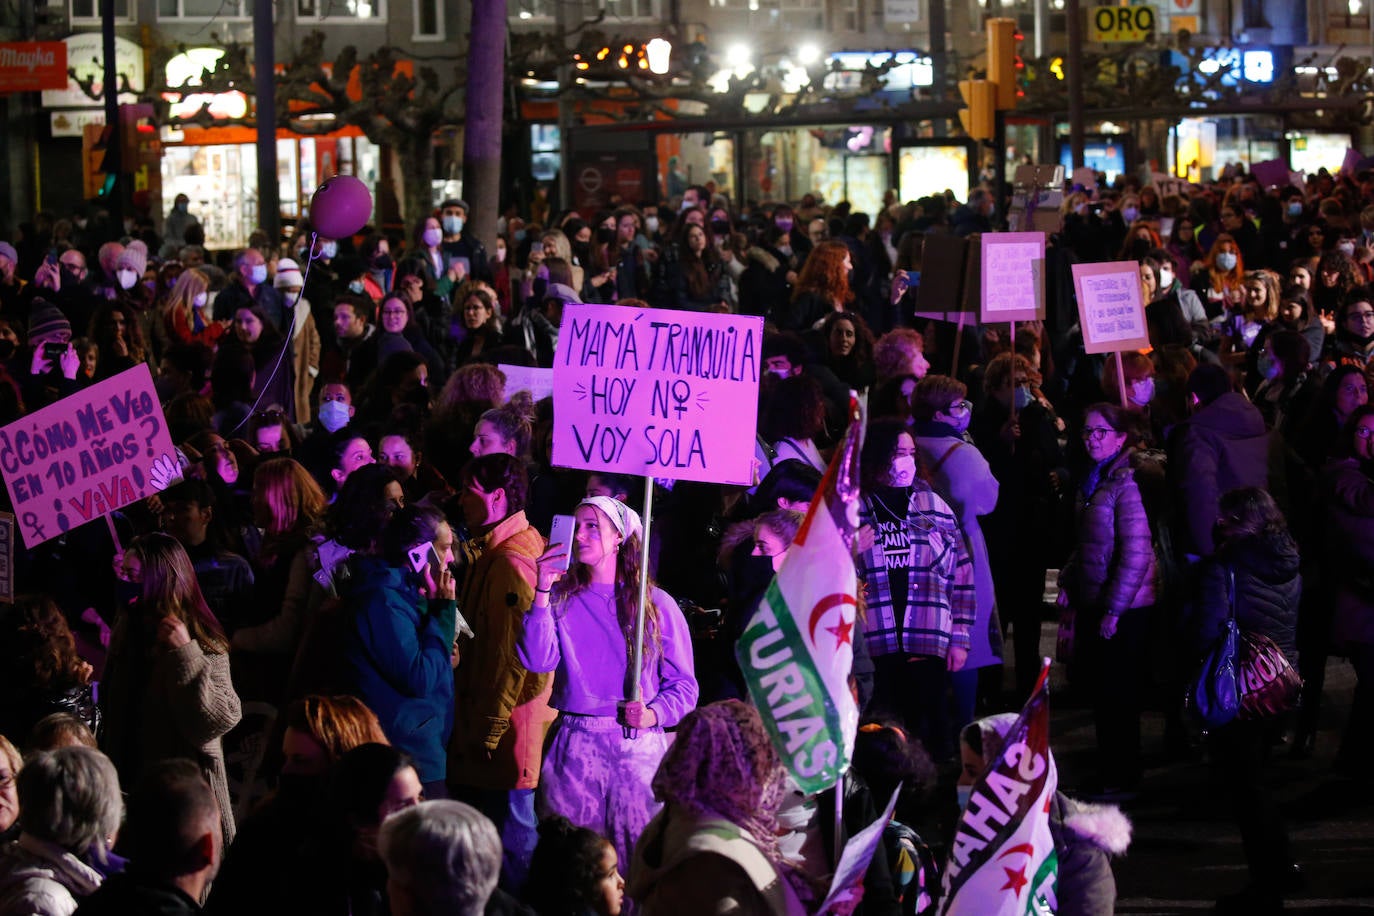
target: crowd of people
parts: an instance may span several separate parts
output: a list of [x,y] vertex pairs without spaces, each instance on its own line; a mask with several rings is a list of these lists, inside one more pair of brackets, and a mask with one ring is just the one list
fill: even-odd
[[[1271,753],[1313,754],[1329,656],[1349,658],[1358,686],[1333,771],[1355,777],[1374,742],[1374,407],[1367,405],[1374,340],[1374,174],[1319,176],[1302,188],[1265,188],[1246,175],[1166,197],[1126,176],[1108,189],[1070,189],[1048,246],[1046,319],[1005,327],[926,320],[916,312],[926,238],[993,231],[995,195],[987,188],[902,203],[891,193],[875,215],[816,200],[738,205],[695,184],[677,198],[589,214],[506,211],[491,251],[469,232],[467,203],[448,199],[405,234],[368,228],[352,239],[318,239],[304,219],[280,246],[259,233],[244,250],[210,256],[180,201],[162,239],[147,224],[101,235],[97,223],[41,215],[0,245],[0,425],[146,362],[183,467],[172,487],[15,555],[16,598],[0,619],[0,913],[481,913],[802,913],[821,899],[834,861],[833,796],[806,797],[790,783],[745,688],[733,648],[789,547],[847,421],[850,391],[868,395],[855,561],[863,590],[851,684],[864,717],[841,807],[850,831],[866,826],[899,783],[905,787],[858,906],[866,914],[922,913],[936,905],[941,857],[967,787],[991,762],[1040,669],[1042,624],[1059,614],[1058,651],[1098,736],[1094,773],[1054,802],[1062,913],[1110,913],[1115,892],[1109,860],[1129,842],[1124,816],[1145,775],[1142,715],[1164,712],[1166,752],[1201,759],[1197,731],[1181,712],[1188,683],[1228,618],[1271,638],[1305,678],[1298,710],[1210,730],[1207,754],[1243,839],[1252,883],[1221,902],[1223,912],[1270,913],[1303,881],[1268,784]],[[579,301],[763,316],[754,486],[655,481],[652,531],[642,524],[643,479],[552,466],[552,403],[511,389],[500,366],[551,367],[564,306]],[[1151,347],[1116,359],[1084,355],[1069,275],[1074,262],[1137,260]],[[651,565],[642,646],[635,640],[643,555]],[[574,517],[570,544],[548,544],[555,515]]]

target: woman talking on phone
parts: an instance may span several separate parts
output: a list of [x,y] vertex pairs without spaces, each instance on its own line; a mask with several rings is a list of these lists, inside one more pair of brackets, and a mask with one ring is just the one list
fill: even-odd
[[629,861],[637,837],[658,809],[650,784],[670,741],[662,729],[676,725],[695,705],[698,697],[689,630],[681,610],[669,595],[649,583],[638,700],[630,700],[631,659],[634,648],[643,529],[638,513],[613,498],[598,495],[581,501],[576,510],[572,545],[555,544],[539,558],[535,593],[517,649],[518,662],[531,672],[556,672],[551,703],[561,713],[545,758],[537,801],[539,815],[559,814],[612,840],[621,861]]
[[454,711],[451,657],[457,617],[455,580],[449,568],[452,558],[453,533],[438,508],[408,505],[391,516],[374,552],[356,554],[349,560],[352,570],[351,584],[343,598],[346,614],[345,659],[349,692],[364,702],[376,715],[390,742],[412,758],[428,798],[445,798],[446,749],[452,728]]

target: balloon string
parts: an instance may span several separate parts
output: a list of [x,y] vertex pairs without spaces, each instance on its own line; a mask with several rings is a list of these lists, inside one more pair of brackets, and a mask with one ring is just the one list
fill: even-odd
[[[249,412],[239,424],[229,431],[231,435],[245,426],[257,411],[281,368],[282,362],[293,341],[296,321],[296,301],[291,304],[291,320],[280,351],[267,380]],[[313,262],[318,256],[316,250],[317,232],[312,231],[308,259],[302,281],[302,296],[306,285]],[[298,417],[296,422],[301,422]]]

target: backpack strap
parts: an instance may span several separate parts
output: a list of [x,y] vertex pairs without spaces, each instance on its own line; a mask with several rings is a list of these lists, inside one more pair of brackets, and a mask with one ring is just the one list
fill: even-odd
[[958,440],[951,445],[942,455],[934,465],[929,469],[932,475],[936,474],[954,451],[964,444],[962,440]]

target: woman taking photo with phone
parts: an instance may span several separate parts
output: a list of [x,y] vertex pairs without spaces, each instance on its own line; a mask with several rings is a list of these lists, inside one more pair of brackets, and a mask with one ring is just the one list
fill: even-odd
[[684,616],[672,598],[649,582],[637,700],[631,700],[630,682],[640,575],[642,526],[638,513],[613,498],[600,496],[583,499],[575,511],[575,531],[571,545],[555,544],[539,558],[534,599],[517,647],[517,660],[530,672],[556,672],[551,703],[561,714],[545,758],[537,802],[540,817],[558,813],[611,839],[621,861],[629,861],[635,840],[660,806],[654,801],[650,783],[670,742],[662,729],[676,725],[695,705],[698,697],[690,636]]

